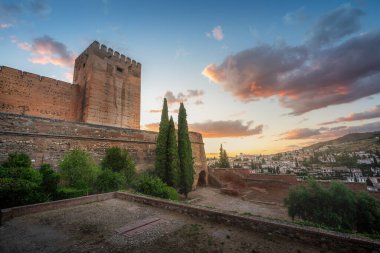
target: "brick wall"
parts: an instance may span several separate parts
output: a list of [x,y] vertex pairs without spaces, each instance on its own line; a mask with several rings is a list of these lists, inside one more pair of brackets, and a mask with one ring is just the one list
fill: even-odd
[[[56,169],[59,162],[67,152],[75,148],[80,148],[89,151],[98,163],[104,156],[106,148],[114,146],[128,149],[134,159],[138,170],[145,170],[154,166],[156,140],[157,134],[156,132],[104,126],[82,123],[27,116],[5,113],[0,113],[0,162],[4,161],[10,152],[21,151],[27,153],[34,162],[34,166],[37,167],[44,163],[51,163]],[[199,173],[204,169],[207,178],[207,170],[204,146],[201,134],[191,132],[190,136],[193,151],[195,175],[194,186],[196,185]]]
[[79,91],[79,86],[49,78],[7,67],[0,67],[0,111],[5,112],[57,119],[76,121],[79,119],[80,105],[78,102],[80,98]]

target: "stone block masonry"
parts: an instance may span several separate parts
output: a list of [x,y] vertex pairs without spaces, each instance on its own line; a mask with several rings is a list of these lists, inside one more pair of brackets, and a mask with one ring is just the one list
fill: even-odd
[[61,119],[75,121],[79,120],[80,106],[79,102],[80,96],[80,89],[79,85],[75,85],[68,83],[30,73],[7,67],[0,67],[0,111],[25,115],[37,116],[57,119]]
[[[154,167],[156,139],[158,133],[149,131],[104,126],[92,124],[51,119],[6,113],[0,113],[0,162],[6,160],[9,152],[21,151],[27,153],[33,161],[34,167],[38,167],[43,163],[48,163],[57,168],[60,160],[62,160],[65,154],[75,148],[80,148],[89,152],[99,164],[104,156],[107,148],[115,146],[127,149],[132,156],[136,163],[137,170],[140,171]],[[196,186],[200,172],[205,171],[207,180],[207,167],[203,141],[201,134],[190,132],[194,161],[195,176],[194,181],[194,187]]]
[[69,83],[3,66],[0,67],[0,111],[25,115],[97,124],[118,127],[140,129],[141,79],[141,64],[94,41],[75,61],[74,74],[74,84]]

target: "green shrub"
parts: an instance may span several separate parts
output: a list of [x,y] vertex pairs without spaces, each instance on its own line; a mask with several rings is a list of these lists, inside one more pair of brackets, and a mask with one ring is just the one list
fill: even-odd
[[38,171],[32,168],[24,167],[15,167],[7,168],[1,167],[0,170],[0,177],[2,178],[6,178],[23,179],[34,183],[38,185],[40,185],[42,181],[42,177]]
[[144,194],[162,198],[174,200],[178,200],[179,198],[178,194],[175,189],[169,186],[162,182],[160,178],[144,173],[137,177],[132,183],[132,188],[136,190],[136,191]]
[[380,231],[380,215],[378,209],[378,205],[375,199],[365,193],[355,193],[342,183],[333,182],[328,189],[323,188],[315,181],[309,181],[307,186],[299,186],[290,189],[284,204],[288,207],[288,214],[293,219],[297,217],[309,222],[318,224],[340,230],[356,230],[359,232],[367,232],[372,233]]
[[111,147],[106,150],[106,153],[104,158],[102,161],[101,165],[104,170],[110,169],[114,172],[117,172],[123,174],[128,182],[131,182],[132,179],[135,174],[136,169],[135,168],[135,164],[132,158],[126,149],[122,149],[118,147]]
[[8,159],[3,163],[3,167],[9,168],[18,167],[25,167],[29,168],[33,165],[32,164],[31,160],[28,155],[22,152],[13,152],[15,153],[11,153],[8,155]]
[[0,169],[0,208],[10,207],[48,201],[48,196],[41,190],[42,176],[38,171],[32,168],[30,158],[24,153],[16,153],[10,153],[7,160]]
[[95,188],[97,192],[105,192],[116,191],[124,188],[126,180],[124,176],[120,173],[114,172],[108,169],[102,171],[102,172],[98,177],[95,184]]
[[42,189],[46,194],[53,195],[56,193],[58,184],[60,179],[59,175],[53,170],[49,164],[42,164],[39,171],[42,176],[42,181],[41,185]]
[[69,153],[65,155],[63,160],[59,163],[60,169],[60,173],[61,177],[67,185],[69,187],[80,189],[92,189],[96,179],[100,172],[100,169],[96,163],[90,155],[86,152],[79,149],[74,149]]
[[40,191],[39,185],[33,182],[24,179],[14,178],[0,178],[0,208],[6,208],[16,206],[29,204],[41,202],[44,202],[48,200],[47,196]]
[[358,232],[365,233],[380,233],[380,220],[379,205],[377,201],[367,193],[362,192],[357,194],[356,213],[356,227]]
[[63,187],[62,188],[58,188],[56,193],[55,198],[56,200],[72,198],[79,197],[87,195],[88,189],[78,189],[66,187],[67,188]]

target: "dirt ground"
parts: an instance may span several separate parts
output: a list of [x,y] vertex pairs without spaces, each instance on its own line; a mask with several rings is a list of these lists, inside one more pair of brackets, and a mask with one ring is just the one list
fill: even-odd
[[229,211],[235,213],[253,215],[270,218],[286,220],[290,219],[287,214],[287,209],[279,204],[268,204],[259,202],[255,200],[249,199],[242,197],[238,197],[226,195],[221,193],[220,189],[209,187],[199,187],[188,195],[194,200],[193,204],[205,207]]
[[[319,249],[285,239],[269,233],[256,233],[231,226],[209,222],[165,210],[131,202],[114,199],[106,201],[39,213],[16,218],[7,222],[0,227],[0,252],[4,253],[9,252],[298,252],[321,252]],[[135,230],[132,232],[120,233],[125,227],[149,219],[161,220],[160,221]]]

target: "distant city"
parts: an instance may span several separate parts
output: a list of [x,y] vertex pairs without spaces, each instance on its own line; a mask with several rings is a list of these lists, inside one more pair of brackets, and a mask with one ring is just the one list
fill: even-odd
[[[230,168],[250,170],[250,174],[257,174],[261,173],[268,174],[285,174],[296,175],[299,180],[304,180],[308,178],[313,178],[319,180],[337,180],[346,182],[367,183],[369,191],[380,191],[380,185],[375,177],[380,177],[380,154],[378,149],[374,150],[364,150],[349,152],[341,151],[337,151],[334,145],[325,145],[316,149],[312,147],[270,155],[254,155],[241,153],[233,157],[229,157]],[[210,168],[217,167],[218,157],[207,158],[207,163]],[[379,137],[375,137],[374,140],[379,143]]]

